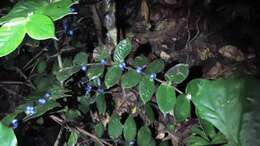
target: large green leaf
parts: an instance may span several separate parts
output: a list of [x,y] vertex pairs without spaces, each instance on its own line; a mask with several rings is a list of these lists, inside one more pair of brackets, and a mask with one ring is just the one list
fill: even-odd
[[133,117],[131,116],[129,116],[124,124],[123,134],[126,141],[133,141],[135,139],[137,132],[137,128],[136,123]]
[[149,80],[151,79],[147,76],[143,76],[143,77],[140,83],[139,84],[139,88],[138,86],[139,92],[139,94],[141,99],[144,104],[149,101],[154,93],[155,89],[154,81],[153,80]]
[[158,88],[156,94],[157,103],[161,112],[165,113],[163,114],[172,113],[176,102],[176,96],[174,88],[170,85],[167,85],[162,83]]
[[22,18],[18,19],[14,19],[9,22],[4,24],[0,29],[0,57],[6,56],[7,55],[14,51],[20,44],[22,42],[25,35],[25,30],[24,23],[25,23],[24,19],[20,19]]
[[138,146],[149,146],[150,142],[153,140],[151,131],[148,126],[144,126],[140,128],[138,132],[137,138],[137,142]]
[[115,65],[109,68],[108,69],[108,70],[105,76],[105,84],[106,88],[109,88],[113,86],[118,83],[121,77],[122,72],[119,66],[117,65]]
[[106,103],[104,94],[99,94],[96,98],[96,105],[98,109],[100,115],[101,114],[105,114],[106,110]]
[[33,14],[26,19],[28,19],[25,28],[26,26],[26,31],[31,38],[38,40],[43,40],[52,38],[56,38],[55,35],[55,27],[53,22],[48,16],[36,14]]
[[177,122],[181,122],[183,121],[190,116],[191,111],[191,107],[190,102],[185,96],[186,95],[179,95],[177,98],[176,105],[174,111],[175,118]]
[[7,127],[0,122],[0,139],[1,143],[0,145],[3,146],[17,146],[17,140],[15,135],[13,129]]
[[113,59],[114,61],[119,63],[124,62],[124,60],[131,51],[132,49],[132,45],[129,39],[125,39],[125,40],[120,41],[118,45],[116,47],[113,55]]
[[184,81],[188,76],[189,72],[189,68],[187,64],[178,64],[174,66],[168,70],[165,74],[165,79],[170,82],[173,82],[174,84],[178,84]]
[[121,83],[122,87],[127,88],[131,88],[135,86],[140,82],[141,76],[141,75],[137,73],[137,72],[133,70],[130,70],[124,74],[121,79]]
[[69,137],[68,142],[68,146],[75,146],[78,140],[79,136],[79,134],[75,132],[72,131]]
[[116,139],[120,136],[121,136],[123,128],[123,127],[120,121],[120,117],[116,114],[115,113],[111,116],[108,126],[108,133],[110,137],[110,138],[115,139]]
[[155,60],[148,65],[145,71],[145,73],[150,74],[154,73],[158,73],[164,70],[165,64],[163,60],[162,59],[159,59]]

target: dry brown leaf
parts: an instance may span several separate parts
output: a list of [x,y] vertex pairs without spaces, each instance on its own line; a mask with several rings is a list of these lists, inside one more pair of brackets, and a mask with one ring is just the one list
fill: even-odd
[[231,45],[226,45],[219,49],[219,53],[223,56],[232,60],[240,62],[241,61],[245,60],[245,56],[244,56],[243,52],[236,47]]

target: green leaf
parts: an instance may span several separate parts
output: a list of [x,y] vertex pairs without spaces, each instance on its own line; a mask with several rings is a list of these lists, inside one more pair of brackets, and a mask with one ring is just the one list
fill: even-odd
[[174,107],[176,102],[176,96],[174,88],[172,86],[164,84],[161,84],[158,88],[156,94],[157,103],[161,112],[163,112],[165,114],[173,112]]
[[121,83],[122,87],[127,88],[131,88],[135,86],[140,82],[141,76],[141,75],[137,73],[137,72],[133,70],[130,70],[124,74],[121,79]]
[[79,134],[75,132],[71,132],[71,133],[68,140],[68,146],[75,146],[78,140],[79,136]]
[[193,125],[191,129],[191,133],[194,135],[195,135],[199,136],[208,141],[209,141],[209,139],[205,132],[203,128],[198,125]]
[[203,129],[207,135],[211,138],[213,138],[216,134],[215,128],[212,124],[205,120],[201,119],[199,119],[200,121],[200,123]]
[[227,143],[227,141],[224,135],[220,132],[218,132],[212,139],[210,143],[210,144],[214,145],[218,145]]
[[153,80],[149,80],[151,79],[147,76],[143,76],[143,77],[140,83],[139,84],[139,94],[141,99],[144,104],[149,101],[154,93],[155,89],[154,81]]
[[99,94],[96,98],[96,105],[98,109],[99,113],[99,114],[104,115],[106,111],[106,103],[104,94]]
[[26,30],[26,31],[31,38],[38,40],[43,40],[53,38],[55,39],[55,28],[54,24],[50,18],[48,16],[36,14],[32,14],[34,15],[30,16],[27,18],[28,20],[25,26]]
[[131,51],[132,49],[132,45],[129,39],[125,39],[125,40],[120,41],[118,45],[116,46],[113,56],[113,60],[118,63],[120,63],[124,62],[124,60]]
[[136,123],[133,117],[131,116],[129,116],[125,122],[124,125],[123,133],[125,140],[129,142],[129,141],[133,141],[135,139],[137,132],[137,128]]
[[1,145],[4,146],[17,146],[17,140],[15,135],[13,129],[7,127],[0,122],[0,137]]
[[104,134],[104,127],[101,121],[100,123],[96,124],[95,127],[95,133],[97,137],[101,138]]
[[73,65],[86,65],[88,62],[88,54],[84,52],[81,52],[77,53],[74,57],[73,61]]
[[45,60],[41,60],[37,66],[37,71],[38,73],[42,73],[46,70],[47,66],[47,62]]
[[120,117],[116,114],[115,113],[111,116],[108,126],[108,133],[111,139],[116,139],[120,137],[122,133],[123,127],[120,121]]
[[158,73],[163,71],[165,66],[165,64],[163,60],[162,59],[158,59],[156,60],[155,60],[148,65],[145,71],[146,74]]
[[66,120],[71,121],[75,119],[80,117],[81,115],[81,114],[78,110],[74,109],[68,109],[65,113]]
[[87,73],[87,75],[91,81],[92,80],[95,79],[103,75],[105,67],[103,66],[105,65],[94,65],[90,67]]
[[192,135],[193,136],[191,136],[186,139],[186,143],[190,146],[190,145],[193,146],[203,146],[211,144],[206,140],[201,137]]
[[186,64],[178,64],[174,66],[168,70],[165,74],[165,79],[170,82],[173,82],[175,84],[179,84],[185,80],[188,76],[189,72],[189,66]]
[[179,95],[177,99],[176,104],[174,111],[175,118],[177,122],[182,122],[190,116],[191,111],[191,107],[190,102],[185,96],[186,95]]
[[192,101],[195,105],[201,118],[208,121],[221,131],[225,135],[229,141],[231,145],[235,145],[239,144],[239,133],[241,114],[241,104],[239,101],[241,94],[242,83],[239,79],[221,80],[212,81],[200,79],[197,79],[192,81],[187,85],[186,89],[186,93],[191,95]]
[[170,146],[170,144],[169,140],[164,140],[166,141],[162,141],[159,146]]
[[25,35],[24,19],[14,19],[9,22],[4,24],[0,29],[0,57],[6,56],[7,55],[14,51],[21,43],[22,42]]
[[155,120],[155,115],[153,110],[150,104],[148,103],[146,103],[145,106],[145,113],[149,119],[151,121],[149,122],[154,122]]
[[109,88],[113,86],[118,83],[121,77],[122,72],[118,65],[115,65],[109,68],[108,69],[108,70],[105,76],[105,84],[106,88]]
[[108,60],[109,56],[109,53],[107,52],[109,52],[107,48],[99,48],[95,49],[97,50],[96,54],[95,61],[100,62],[102,60]]
[[153,138],[152,139],[152,135],[151,131],[148,126],[144,126],[140,128],[138,132],[137,138],[137,142],[138,146],[149,146],[150,143]]
[[66,67],[64,68],[60,71],[56,73],[56,76],[57,80],[61,82],[62,83],[71,76],[80,70],[80,66],[73,66],[69,67]]
[[149,63],[149,59],[148,61],[147,57],[142,56],[138,56],[134,59],[133,66],[138,67],[142,67],[148,64]]

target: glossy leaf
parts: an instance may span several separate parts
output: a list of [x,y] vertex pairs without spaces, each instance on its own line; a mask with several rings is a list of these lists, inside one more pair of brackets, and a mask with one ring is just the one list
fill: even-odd
[[101,137],[103,136],[104,132],[104,127],[102,123],[101,122],[95,125],[95,132],[96,136],[100,138]]
[[131,51],[132,49],[132,45],[129,39],[125,39],[125,40],[120,41],[118,45],[116,47],[113,55],[113,59],[114,61],[119,63],[124,62],[124,60]]
[[200,79],[197,79],[192,81],[187,85],[186,89],[186,93],[191,95],[192,101],[195,105],[201,118],[206,120],[213,124],[217,128],[225,135],[231,144],[239,144],[239,132],[241,113],[241,104],[239,101],[241,91],[242,84],[243,83],[236,79],[224,80],[220,80],[212,81]]
[[179,95],[176,101],[176,105],[174,111],[175,118],[177,122],[182,122],[190,116],[191,111],[191,107],[190,102],[185,96],[186,95]]
[[144,126],[140,128],[138,132],[137,138],[137,142],[138,146],[148,146],[153,138],[152,139],[152,135],[151,131],[148,126]]
[[155,89],[154,81],[153,80],[149,80],[151,79],[147,76],[143,76],[143,77],[140,83],[139,84],[139,88],[138,86],[139,92],[139,94],[141,99],[144,104],[149,101],[154,93]]
[[163,60],[162,59],[158,59],[156,60],[155,60],[148,65],[145,71],[145,73],[149,74],[162,72],[164,70],[165,64]]
[[31,38],[38,40],[43,40],[52,38],[56,38],[55,35],[55,28],[54,24],[50,18],[48,16],[36,14],[33,14],[33,15],[29,17],[25,27],[26,29],[26,31]]
[[178,64],[174,66],[168,70],[165,74],[165,79],[170,82],[173,82],[175,84],[179,84],[185,80],[188,76],[189,72],[189,66],[186,64]]
[[84,52],[81,52],[77,53],[74,57],[73,61],[73,65],[86,65],[88,62],[88,54]]
[[140,82],[141,76],[141,75],[137,73],[137,72],[133,70],[130,70],[124,74],[121,79],[121,83],[122,87],[127,88],[131,88],[135,86]]
[[0,57],[6,56],[7,55],[14,51],[21,43],[22,42],[25,35],[24,19],[14,19],[7,23],[2,26],[1,25],[0,32]]
[[87,77],[88,76],[90,80],[92,80],[99,77],[103,75],[105,67],[102,65],[94,65],[90,67],[87,73]]
[[120,66],[115,65],[109,68],[108,69],[108,70],[105,76],[105,84],[106,88],[109,88],[113,86],[118,83],[121,77],[122,72],[120,68],[118,67]]
[[16,137],[12,128],[7,127],[0,122],[0,139],[1,143],[0,145],[5,146],[17,146],[17,141]]
[[106,110],[106,105],[105,96],[103,94],[99,94],[96,98],[96,105],[98,109],[100,115],[101,114],[105,114]]
[[138,56],[134,59],[133,66],[138,67],[142,67],[148,64],[149,63],[149,59],[148,61],[147,57],[142,56]]
[[162,84],[158,87],[156,94],[157,103],[161,112],[163,112],[165,114],[173,112],[174,107],[176,102],[176,96],[174,88],[170,85]]
[[110,137],[110,138],[115,139],[119,138],[120,137],[122,133],[123,127],[120,121],[120,117],[116,114],[113,114],[110,118],[110,120],[108,126],[108,133]]
[[71,133],[68,140],[68,146],[75,146],[79,137],[79,134],[75,132],[71,132]]
[[125,122],[124,125],[123,133],[125,140],[129,142],[129,141],[133,141],[135,139],[137,132],[137,128],[136,123],[133,117],[131,116],[129,116]]

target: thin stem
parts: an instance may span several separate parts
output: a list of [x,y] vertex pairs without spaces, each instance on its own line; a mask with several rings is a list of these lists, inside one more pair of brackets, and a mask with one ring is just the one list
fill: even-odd
[[58,64],[61,71],[63,67],[63,65],[62,60],[60,52],[57,41],[55,39],[54,41],[54,46],[57,51],[57,56]]

